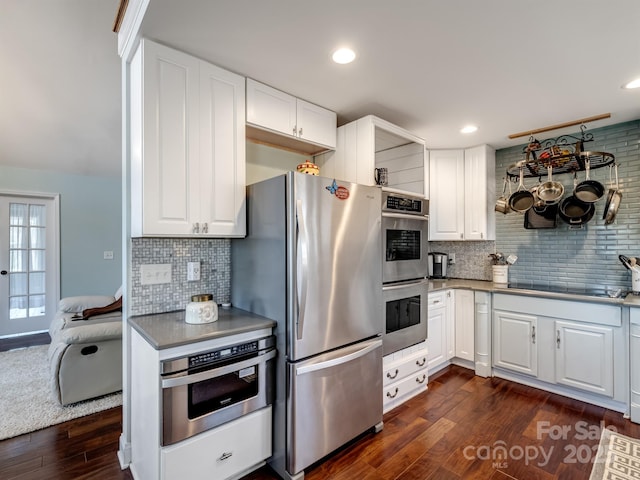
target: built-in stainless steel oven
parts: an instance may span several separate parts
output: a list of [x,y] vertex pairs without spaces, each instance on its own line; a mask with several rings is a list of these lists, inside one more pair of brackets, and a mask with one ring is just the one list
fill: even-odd
[[163,361],[161,365],[162,415],[163,426],[162,445],[169,445],[215,427],[251,412],[265,407],[273,402],[274,360],[276,353],[274,335],[245,343],[232,345],[183,357]]
[[405,192],[401,193],[393,190],[382,188],[382,203],[383,283],[395,282],[421,278],[426,278],[428,274],[428,253],[427,249],[428,235],[428,200],[418,194],[414,195]]
[[385,328],[383,338],[383,356],[424,341],[427,337],[428,280],[423,279],[418,281],[400,282],[383,286],[383,297],[385,305]]

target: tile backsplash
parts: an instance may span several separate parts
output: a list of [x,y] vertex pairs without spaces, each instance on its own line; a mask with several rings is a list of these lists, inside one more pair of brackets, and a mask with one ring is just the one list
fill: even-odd
[[447,276],[451,278],[484,280],[492,280],[491,260],[488,255],[495,252],[495,241],[429,241],[429,251],[445,253],[449,254],[454,253],[456,258],[455,264],[449,265],[447,271]]
[[[132,238],[130,271],[132,293],[131,300],[131,311],[133,315],[149,314],[184,309],[193,294],[211,293],[218,304],[230,302],[230,239],[184,239],[162,238]],[[172,265],[172,283],[153,285],[142,285],[140,277],[141,265],[148,264],[168,264]],[[201,279],[197,281],[187,281],[187,264],[191,261],[200,261]]]

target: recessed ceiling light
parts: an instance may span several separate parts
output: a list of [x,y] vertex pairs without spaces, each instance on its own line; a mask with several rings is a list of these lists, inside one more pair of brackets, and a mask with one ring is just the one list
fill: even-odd
[[622,88],[627,89],[632,89],[639,88],[640,86],[640,78],[639,78],[624,84]]
[[333,53],[332,57],[333,61],[339,64],[346,64],[350,63],[355,59],[356,55],[354,51],[348,48],[340,48]]
[[473,125],[468,125],[461,129],[460,132],[463,133],[467,134],[476,132],[478,129],[478,127]]

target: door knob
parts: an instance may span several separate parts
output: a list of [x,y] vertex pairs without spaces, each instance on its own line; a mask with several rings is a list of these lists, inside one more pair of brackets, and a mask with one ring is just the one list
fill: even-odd
[[0,275],[7,275],[8,272],[6,270],[2,270],[1,272],[0,270]]

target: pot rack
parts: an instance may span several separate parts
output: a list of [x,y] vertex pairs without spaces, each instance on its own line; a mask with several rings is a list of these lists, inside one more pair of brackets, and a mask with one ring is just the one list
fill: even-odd
[[611,165],[615,160],[614,154],[606,152],[584,150],[584,144],[593,140],[593,134],[587,132],[584,124],[580,126],[581,133],[580,137],[569,135],[562,135],[556,138],[550,138],[541,142],[531,136],[528,144],[523,147],[523,152],[526,156],[524,160],[515,163],[507,167],[506,177],[514,181],[519,179],[521,167],[523,171],[523,176],[529,178],[547,176],[548,166],[552,167],[553,174],[573,173],[585,170],[586,160],[589,159],[590,170],[592,170]]

